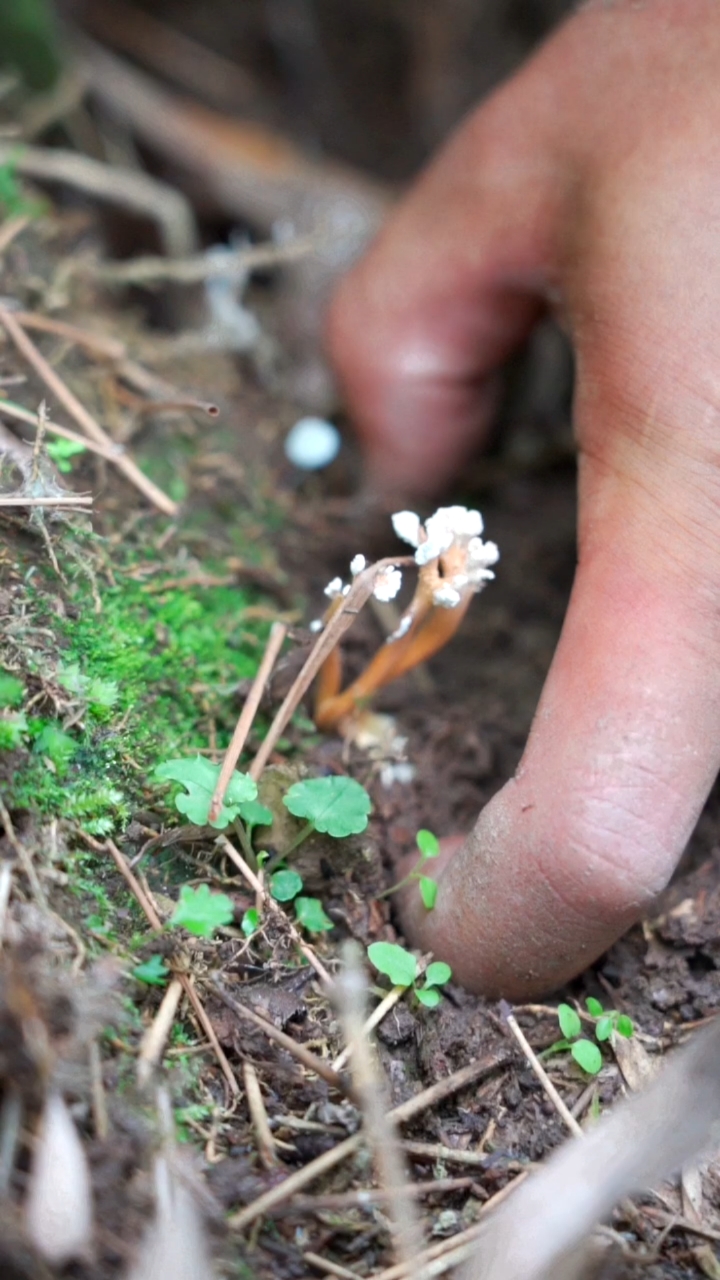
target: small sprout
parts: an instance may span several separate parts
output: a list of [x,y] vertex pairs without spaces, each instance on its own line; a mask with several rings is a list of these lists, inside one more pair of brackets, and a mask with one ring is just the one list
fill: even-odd
[[420,1003],[429,1008],[437,1007],[442,998],[442,994],[437,988],[447,983],[453,974],[450,966],[443,962],[433,962],[427,967],[422,986],[418,982],[418,964],[414,955],[398,944],[377,941],[368,947],[368,957],[376,969],[390,978],[392,985],[407,988],[412,987],[415,995]]
[[169,969],[161,955],[154,954],[146,961],[136,966],[132,971],[132,976],[142,983],[152,986],[163,986],[168,981]]
[[595,1032],[597,1040],[601,1042],[609,1040],[613,1032],[618,1034],[625,1038],[631,1038],[634,1033],[634,1025],[630,1017],[615,1010],[605,1011],[600,1001],[593,997],[587,997],[586,1002],[586,1007],[591,1016],[596,1019]]
[[318,933],[325,932],[334,928],[333,921],[327,916],[319,899],[306,897],[297,897],[294,902],[295,913],[298,923],[310,933]]
[[200,937],[210,938],[219,927],[228,925],[232,922],[234,915],[233,903],[227,895],[211,892],[208,885],[202,884],[196,889],[189,885],[181,886],[179,902],[170,920],[171,925],[184,928],[189,932]]
[[23,701],[25,689],[22,681],[16,677],[6,672],[0,672],[0,708],[17,708]]
[[306,779],[291,786],[283,798],[284,805],[295,817],[308,819],[308,834],[313,830],[338,838],[360,833],[366,829],[371,808],[370,798],[366,790],[354,779],[344,776],[331,776],[323,778]]
[[295,466],[302,470],[314,471],[327,467],[337,456],[341,443],[340,433],[333,424],[323,418],[307,416],[298,420],[291,429],[285,439],[284,450],[287,458]]
[[86,446],[79,442],[60,438],[47,442],[46,449],[48,455],[56,465],[59,472],[66,474],[72,472],[72,459],[87,452]]
[[587,1074],[597,1075],[601,1069],[603,1061],[601,1052],[597,1045],[584,1037],[573,1042],[570,1049],[572,1057]]
[[394,986],[401,986],[408,987],[413,984],[417,975],[417,961],[414,955],[398,944],[383,942],[375,942],[368,947],[368,957],[377,970],[389,977]]
[[[156,780],[180,782],[186,789],[175,797],[175,807],[193,823],[199,826],[208,825],[210,806],[221,767],[200,756],[193,759],[177,759],[166,761],[157,766],[153,775]],[[237,817],[243,817],[243,806],[255,801],[257,796],[257,784],[248,775],[233,771],[218,818],[209,825],[222,830]],[[258,812],[254,808],[251,813]]]
[[297,897],[303,887],[302,877],[295,871],[291,869],[279,869],[270,878],[270,891],[272,898],[279,902],[287,902]]
[[432,910],[436,904],[438,889],[438,884],[433,878],[423,873],[422,869],[425,862],[439,856],[440,846],[437,837],[427,829],[420,829],[416,835],[416,841],[420,856],[414,867],[398,882],[379,896],[384,897],[392,895],[413,881],[417,881],[421,898],[426,910]]
[[249,908],[244,913],[240,925],[242,933],[248,938],[252,936],[257,930],[260,924],[260,914],[256,908]]

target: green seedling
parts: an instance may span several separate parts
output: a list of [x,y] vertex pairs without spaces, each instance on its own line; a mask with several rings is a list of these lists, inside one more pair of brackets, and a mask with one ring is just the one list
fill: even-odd
[[445,962],[432,962],[424,972],[422,985],[418,985],[419,976],[417,959],[413,954],[398,944],[383,942],[375,942],[368,947],[368,958],[377,970],[389,977],[394,986],[411,988],[419,1002],[428,1008],[435,1008],[442,1000],[442,993],[438,988],[446,984],[452,976],[452,969]]
[[46,448],[47,453],[62,474],[66,474],[72,472],[72,459],[87,452],[86,446],[79,442],[60,438],[47,442]]
[[276,901],[284,903],[292,901],[298,923],[310,933],[319,933],[327,931],[334,927],[333,923],[326,914],[320,899],[300,896],[303,885],[302,877],[293,869],[281,868],[270,875],[269,888],[271,895]]
[[9,750],[15,750],[22,746],[28,730],[28,724],[24,712],[7,710],[0,712],[0,749]]
[[164,960],[160,955],[154,954],[146,961],[136,966],[132,971],[132,976],[142,983],[152,986],[163,986],[168,982],[169,970]]
[[241,930],[248,939],[256,932],[260,925],[260,914],[256,908],[250,908],[245,911],[241,920]]
[[597,1040],[601,1042],[609,1040],[613,1032],[625,1038],[631,1038],[634,1033],[634,1025],[630,1017],[615,1010],[605,1010],[600,1001],[589,996],[586,1000],[586,1007],[590,1015],[596,1019],[595,1026],[595,1035]]
[[[582,1070],[591,1075],[597,1075],[603,1064],[602,1055],[597,1043],[582,1035],[582,1021],[577,1011],[569,1005],[561,1003],[558,1007],[558,1020],[563,1039],[556,1042],[544,1053],[548,1056],[557,1052],[569,1051]],[[614,1010],[606,1011],[597,999],[591,997],[586,1000],[587,1010],[595,1020],[594,1033],[597,1041],[602,1042],[609,1040],[614,1031],[627,1038],[632,1037],[634,1029],[632,1021],[629,1017]]]
[[440,850],[439,842],[436,836],[428,830],[422,829],[416,833],[416,842],[420,857],[414,867],[398,882],[379,896],[384,897],[389,896],[397,892],[406,885],[414,881],[418,883],[420,895],[426,910],[432,910],[437,899],[438,885],[434,879],[424,874],[422,869],[427,861],[439,856]]
[[283,804],[293,816],[308,820],[284,856],[296,848],[314,831],[338,838],[361,833],[366,829],[371,808],[371,800],[365,788],[352,778],[342,775],[303,780],[291,786],[283,798]]
[[20,706],[23,700],[25,691],[23,682],[19,679],[9,673],[0,671],[0,708],[10,708],[14,709]]
[[199,937],[210,938],[219,927],[230,925],[234,917],[234,910],[232,900],[225,894],[211,892],[208,885],[202,884],[196,889],[188,885],[182,886],[178,904],[170,920],[171,925],[184,928],[189,932]]

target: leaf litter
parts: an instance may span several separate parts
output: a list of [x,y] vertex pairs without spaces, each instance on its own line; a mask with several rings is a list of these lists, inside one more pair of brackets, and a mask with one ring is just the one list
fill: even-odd
[[[6,820],[0,853],[11,865],[10,895],[2,910],[0,977],[0,1263],[18,1275],[55,1274],[69,1257],[77,1277],[142,1276],[183,1241],[197,1271],[213,1253],[217,1274],[301,1276],[323,1258],[356,1275],[381,1276],[393,1257],[381,1200],[356,1136],[360,1117],[347,1079],[328,1080],[327,1066],[345,1045],[336,1014],[298,948],[284,911],[258,910],[258,894],[207,831],[208,811],[243,690],[260,660],[269,624],[279,619],[297,629],[300,615],[357,552],[358,522],[351,500],[330,491],[317,503],[283,485],[278,459],[290,407],[261,391],[223,359],[206,357],[162,371],[207,400],[230,402],[247,430],[230,432],[222,419],[198,432],[189,410],[158,417],[138,434],[142,462],[175,502],[193,496],[193,519],[151,516],[120,475],[108,470],[93,521],[48,511],[41,525],[4,511],[0,601],[3,624],[0,727],[15,725],[0,761]],[[380,895],[393,879],[387,863],[412,849],[416,833],[460,830],[514,768],[559,623],[572,569],[572,476],[560,467],[539,479],[511,474],[482,500],[509,569],[432,667],[433,686],[420,697],[411,675],[385,692],[381,708],[400,722],[416,773],[407,785],[380,786],[380,766],[355,745],[319,736],[298,716],[284,731],[272,767],[290,769],[286,809],[315,828],[289,869],[319,896],[293,895],[297,921],[325,966],[336,969],[339,939],[350,935],[365,947],[399,946],[390,906]],[[480,1224],[484,1206],[562,1142],[563,1125],[488,1004],[451,986],[435,1009],[399,1000],[377,1026],[377,1055],[400,1129],[432,1256]],[[711,911],[718,887],[718,800],[712,797],[693,846],[695,868],[642,931],[634,930],[565,994],[569,1003],[597,997],[632,1019],[653,1062],[720,1005]],[[710,1158],[701,1168],[700,1218],[688,1226],[677,1189],[668,1183],[629,1220],[617,1210],[630,1268],[677,1222],[657,1262],[641,1274],[674,1275],[719,1228],[720,1176]],[[170,1102],[135,1085],[135,1061],[173,975],[181,975],[184,994],[164,1045],[161,1080]],[[90,311],[142,356],[144,332],[84,283],[69,312],[81,327]],[[237,774],[230,780],[218,829],[237,817],[262,829],[277,812]],[[243,1062],[253,1065],[279,1164],[264,1168],[241,1085]],[[82,404],[99,405],[93,368],[72,349],[58,366]],[[351,676],[378,646],[377,622],[365,611],[348,635],[347,658]],[[177,821],[150,774],[164,769],[190,825],[175,843],[142,852]],[[568,1107],[583,1105],[588,1083],[566,1054],[548,1067]],[[516,1011],[535,1050],[557,1038],[554,1007]],[[621,1089],[613,1054],[607,1050],[590,1105],[608,1110]],[[62,483],[100,488],[93,455],[75,454]],[[271,683],[248,740],[255,752],[281,695]],[[258,1020],[243,1023],[213,989],[215,979]],[[21,277],[9,254],[4,292],[25,302]],[[62,1213],[52,1191],[52,1171],[62,1165],[69,1179]],[[364,547],[380,556],[392,548],[369,520]],[[420,991],[436,992],[448,979],[431,959]],[[529,540],[517,527],[530,508],[543,535]],[[160,927],[175,912],[198,927],[190,932]],[[56,214],[61,253],[74,253],[72,235]],[[110,372],[107,390],[122,417],[121,382]],[[27,366],[5,349],[6,370],[27,378]],[[250,428],[263,416],[273,425],[264,441]],[[332,1198],[357,1192],[357,1203],[334,1210]],[[24,233],[23,252],[38,252],[32,225]],[[55,338],[40,336],[38,346],[50,356]],[[149,671],[155,700],[142,706]],[[257,582],[276,584],[278,595],[258,592]],[[134,639],[119,626],[138,617]],[[45,554],[49,537],[62,577]],[[472,1158],[472,1179],[454,1176]],[[354,803],[338,815],[339,794]],[[177,766],[195,751],[192,771]]]

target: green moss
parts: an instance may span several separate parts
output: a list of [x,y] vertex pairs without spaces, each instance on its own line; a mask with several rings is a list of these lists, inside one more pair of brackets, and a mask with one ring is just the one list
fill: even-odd
[[[187,755],[207,747],[212,724],[219,746],[227,744],[238,711],[233,693],[239,682],[255,674],[268,624],[244,615],[256,598],[238,588],[223,586],[177,588],[177,580],[189,572],[172,561],[159,573],[156,560],[148,551],[127,549],[120,565],[113,563],[111,584],[101,585],[96,567],[89,573],[87,557],[69,587],[65,617],[42,584],[27,586],[28,603],[38,626],[52,631],[55,641],[47,666],[30,644],[27,649],[28,675],[53,680],[77,710],[67,729],[56,719],[34,719],[25,733],[26,759],[3,790],[7,804],[73,820],[98,836],[123,829],[134,807],[158,795],[147,779],[155,764],[176,754]],[[204,565],[209,577],[226,572],[222,566]],[[18,727],[13,726],[11,747],[20,744]]]

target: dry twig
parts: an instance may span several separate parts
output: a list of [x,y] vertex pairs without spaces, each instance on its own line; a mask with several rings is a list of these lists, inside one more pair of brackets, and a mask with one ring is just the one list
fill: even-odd
[[560,1096],[529,1043],[510,1008],[503,1000],[501,1004],[501,1010],[504,1020],[512,1034],[521,1048],[531,1068],[539,1080],[546,1094],[571,1133],[576,1137],[584,1137],[584,1132]]
[[257,1142],[260,1162],[267,1171],[272,1171],[278,1167],[278,1158],[274,1138],[270,1128],[258,1078],[252,1063],[246,1061],[243,1065],[243,1075],[249,1111]]
[[278,622],[272,624],[264,654],[250,690],[246,699],[224,758],[209,810],[208,821],[212,823],[218,820],[225,793],[233,771],[242,751],[258,710],[261,699],[287,633],[287,626]]
[[[58,375],[28,336],[11,311],[0,305],[0,322],[17,348],[49,389],[87,434],[92,439],[112,450],[113,442],[101,426]],[[125,452],[113,457],[114,463],[127,479],[160,510],[169,515],[175,515],[178,505],[147,477]]]
[[167,987],[154,1019],[143,1035],[140,1046],[136,1067],[137,1082],[140,1088],[144,1088],[149,1082],[161,1058],[166,1041],[172,1027],[183,991],[183,984],[177,976]]

